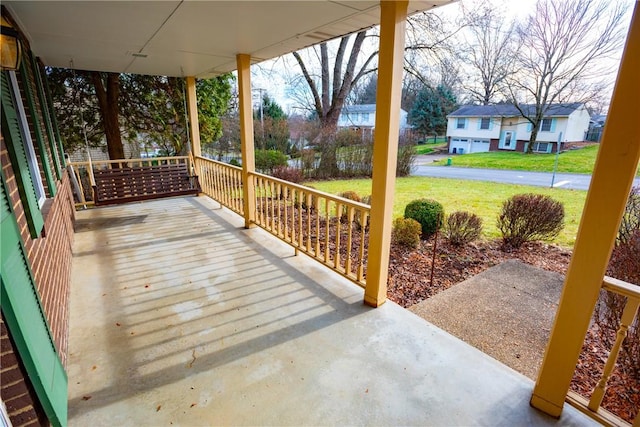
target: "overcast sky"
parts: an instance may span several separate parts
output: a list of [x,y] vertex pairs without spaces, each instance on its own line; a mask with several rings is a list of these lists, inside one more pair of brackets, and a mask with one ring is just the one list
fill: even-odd
[[[290,54],[283,58],[265,62],[252,67],[252,87],[262,89],[280,104],[287,114],[300,114],[305,113],[296,107],[298,103],[289,96],[290,88],[290,79],[295,75],[302,73]],[[493,0],[493,2],[506,18],[524,19],[535,8],[536,0]],[[454,3],[439,8],[440,13],[455,15],[460,13],[458,4]],[[628,25],[635,0],[620,0],[629,4],[628,18],[625,25]],[[254,99],[258,103],[259,91],[255,90]],[[473,4],[474,0],[465,0],[466,5]],[[612,74],[612,79],[616,76]]]

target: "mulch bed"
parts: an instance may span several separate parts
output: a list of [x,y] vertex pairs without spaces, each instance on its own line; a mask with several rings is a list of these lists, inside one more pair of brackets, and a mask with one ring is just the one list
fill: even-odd
[[[433,272],[433,279],[431,281],[434,238],[422,242],[417,250],[411,250],[392,244],[390,259],[388,298],[404,307],[409,307],[508,259],[518,259],[528,264],[550,271],[565,274],[571,257],[571,251],[556,246],[538,242],[527,243],[517,250],[503,251],[499,240],[477,242],[461,247],[452,246],[443,238],[437,242]],[[639,412],[640,404],[640,379],[635,377],[629,372],[616,368],[608,382],[603,407],[628,422],[632,422]],[[570,389],[589,397],[600,376],[610,349],[604,346],[595,325],[588,332]]]

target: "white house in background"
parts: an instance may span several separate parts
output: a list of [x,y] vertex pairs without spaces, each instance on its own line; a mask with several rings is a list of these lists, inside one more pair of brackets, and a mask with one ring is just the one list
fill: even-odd
[[[506,150],[508,151],[527,151],[532,126],[526,119],[522,117],[514,105],[506,104],[502,105],[465,105],[448,115],[447,136],[449,153],[468,153]],[[551,153],[557,149],[557,142],[560,137],[562,143],[584,141],[585,135],[589,128],[590,116],[583,103],[571,103],[569,104],[554,104],[549,106],[544,117],[533,148],[535,152]],[[533,109],[533,105],[526,105],[522,108]]]
[[[375,126],[376,104],[363,104],[361,105],[356,105],[344,106],[340,115],[338,122],[338,128],[346,128],[358,130],[365,132],[366,131],[372,133]],[[402,133],[410,127],[407,123],[407,112],[401,109],[400,112],[400,132]]]

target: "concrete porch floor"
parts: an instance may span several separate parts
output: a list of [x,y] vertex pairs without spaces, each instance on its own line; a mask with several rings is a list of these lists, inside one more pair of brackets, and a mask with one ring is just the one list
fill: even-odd
[[293,256],[293,249],[259,229],[244,230],[242,219],[206,197],[184,197],[77,212],[71,302],[69,374],[69,426],[133,425],[495,425],[514,426],[539,425],[587,425],[595,423],[569,406],[558,421],[531,408],[528,403],[533,385],[532,381],[390,301],[377,310],[362,305],[363,290],[302,255]]

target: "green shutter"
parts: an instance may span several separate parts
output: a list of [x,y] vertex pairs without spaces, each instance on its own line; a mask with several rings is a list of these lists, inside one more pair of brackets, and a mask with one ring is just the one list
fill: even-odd
[[[64,158],[64,149],[58,126],[57,120],[55,115],[55,111],[51,94],[50,90],[47,83],[46,76],[41,76],[42,84],[45,94],[46,101],[45,101],[48,108],[52,126],[55,133],[55,138],[57,145],[58,150],[62,165],[66,164],[65,163]],[[38,66],[38,70],[40,69]]]
[[57,189],[44,140],[37,107],[32,89],[29,73],[30,64],[26,55],[24,55],[22,60],[21,69],[21,77],[27,102],[27,107],[29,110],[34,129],[35,138],[41,158],[41,164],[44,170],[45,177],[51,198],[56,195]]
[[42,113],[49,143],[49,146],[53,159],[58,180],[62,178],[62,169],[63,161],[58,152],[54,130],[52,115],[53,113],[49,108],[50,106],[44,90],[43,81],[40,68],[35,57],[29,52],[31,62],[33,71]]
[[2,236],[0,258],[0,294],[1,308],[6,320],[8,328],[15,343],[19,356],[23,363],[32,384],[50,422],[55,426],[63,426],[67,424],[67,377],[54,345],[37,293],[36,288],[20,237],[16,219],[12,212],[5,187],[4,174],[0,186],[0,232]]
[[34,184],[29,167],[28,161],[17,111],[12,96],[13,91],[9,82],[8,71],[2,71],[1,78],[2,120],[1,126],[2,132],[8,149],[26,216],[31,236],[35,238],[39,236],[44,224],[44,220],[39,207]]

